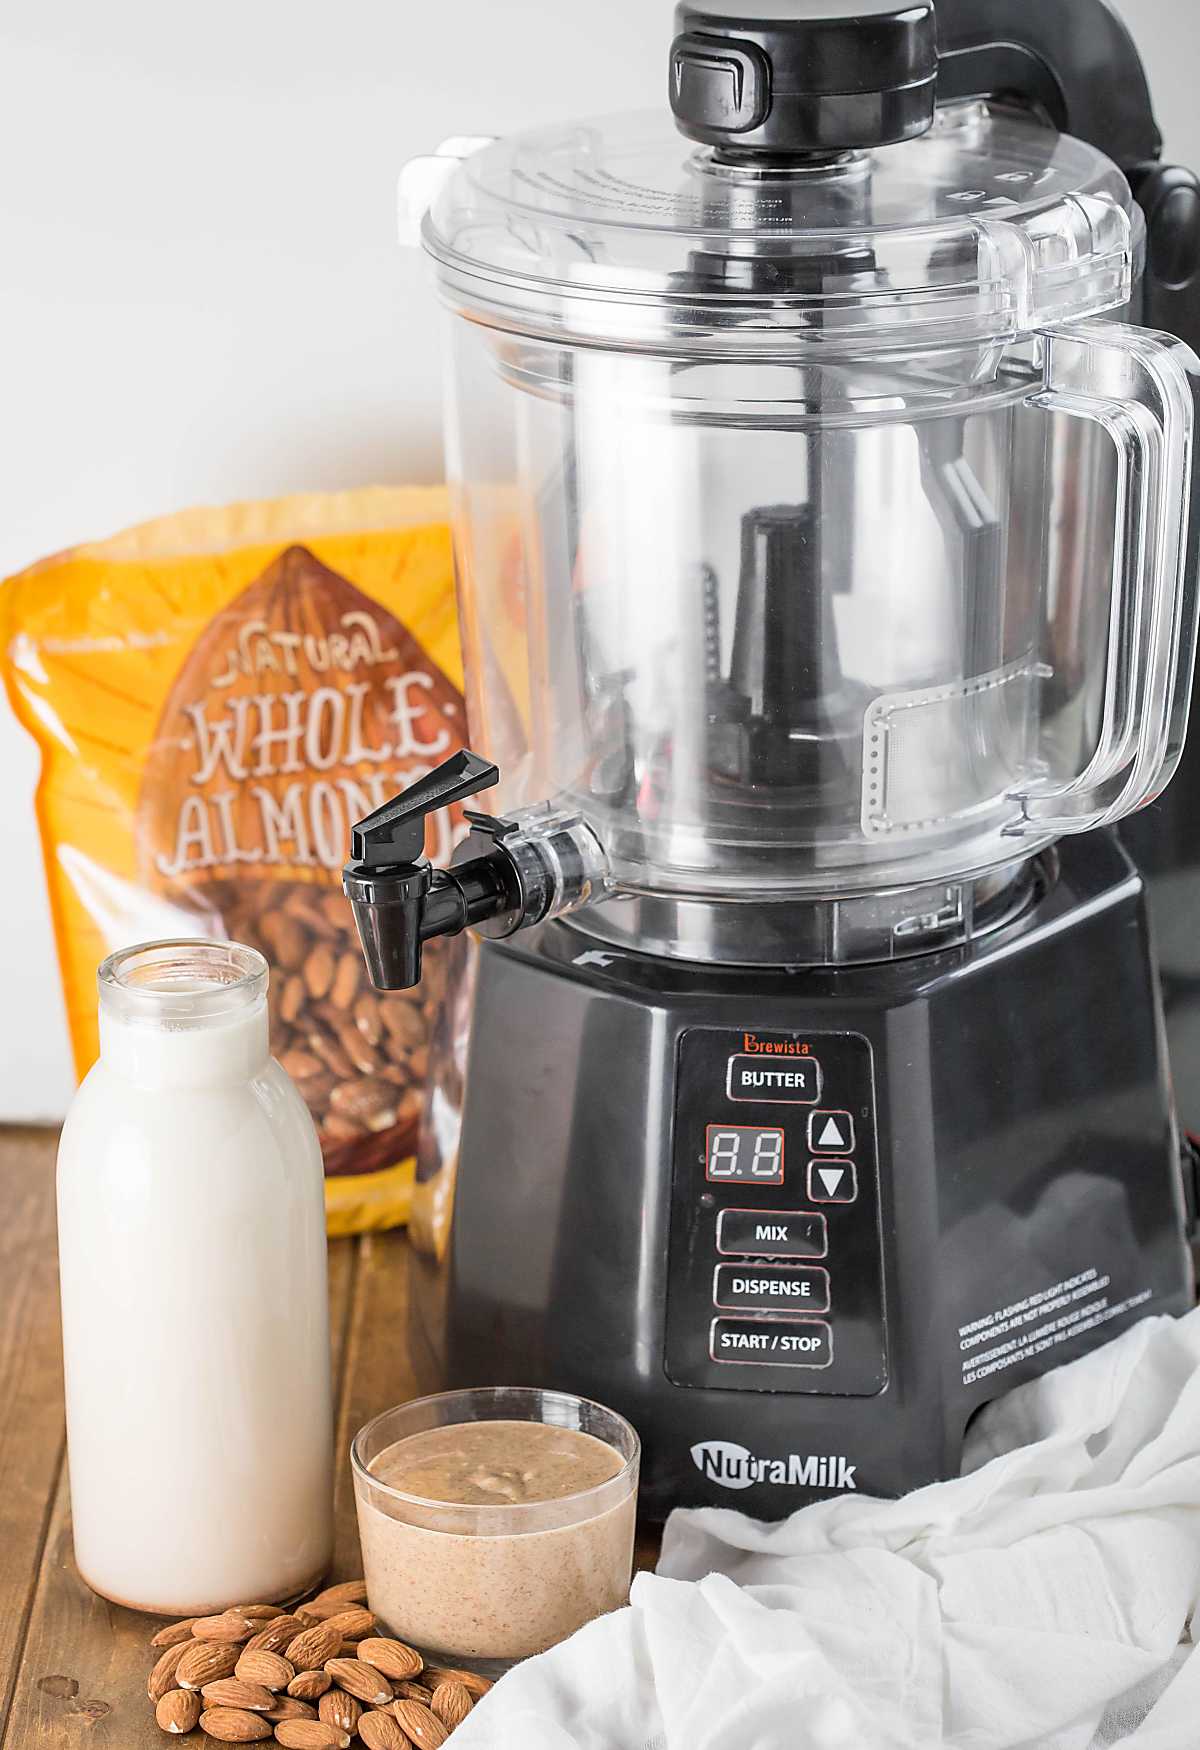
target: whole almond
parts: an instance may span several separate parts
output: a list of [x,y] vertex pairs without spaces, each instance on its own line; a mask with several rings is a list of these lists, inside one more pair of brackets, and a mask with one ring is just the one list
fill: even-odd
[[445,1680],[434,1691],[430,1707],[450,1733],[472,1712],[473,1700],[465,1685],[455,1680]]
[[352,1695],[339,1688],[332,1688],[318,1701],[318,1718],[353,1735],[363,1710],[361,1702]]
[[411,1750],[411,1742],[391,1714],[383,1711],[370,1711],[362,1714],[358,1723],[358,1733],[367,1750]]
[[424,1683],[408,1679],[394,1682],[392,1686],[394,1697],[402,1698],[406,1697],[431,1706],[434,1690]]
[[147,1693],[151,1702],[156,1704],[166,1693],[177,1687],[176,1670],[183,1657],[195,1644],[189,1639],[174,1643],[162,1652],[150,1673],[147,1682]]
[[319,1075],[323,1067],[320,1059],[311,1053],[296,1047],[281,1052],[279,1060],[286,1072],[295,1080],[303,1081]]
[[445,1681],[456,1681],[461,1683],[475,1699],[479,1699],[493,1687],[493,1681],[467,1669],[441,1666],[435,1663],[427,1666],[424,1675],[427,1681],[433,1682],[435,1686]]
[[329,1629],[337,1629],[344,1640],[358,1640],[371,1634],[376,1625],[375,1618],[370,1611],[360,1606],[351,1606],[325,1618],[324,1626]]
[[173,1688],[160,1698],[155,1707],[155,1719],[160,1729],[173,1735],[184,1734],[193,1730],[199,1719],[202,1710],[199,1696],[194,1692]]
[[334,1679],[324,1670],[308,1670],[296,1674],[287,1685],[287,1691],[290,1696],[306,1701],[315,1701],[329,1689]]
[[370,1665],[390,1679],[402,1680],[418,1676],[424,1667],[422,1657],[415,1649],[396,1639],[385,1637],[368,1637],[359,1642],[356,1649],[358,1659]]
[[350,1606],[343,1600],[324,1600],[319,1597],[296,1606],[296,1616],[307,1627],[314,1626],[331,1617],[343,1614]]
[[339,1653],[343,1637],[339,1630],[329,1630],[322,1624],[317,1624],[301,1631],[283,1650],[297,1671],[323,1667],[326,1661]]
[[349,1750],[350,1736],[340,1729],[319,1720],[306,1720],[297,1719],[280,1722],[275,1728],[276,1740],[288,1750]]
[[271,1737],[273,1729],[271,1723],[255,1713],[228,1707],[218,1707],[202,1712],[199,1718],[199,1726],[208,1736],[223,1742],[238,1743],[247,1743]]
[[360,1577],[336,1584],[324,1589],[313,1598],[310,1607],[318,1604],[335,1603],[341,1608],[345,1608],[351,1604],[361,1604],[366,1602],[367,1592],[365,1580]]
[[346,951],[338,960],[334,979],[329,998],[337,1009],[348,1009],[358,992],[363,964],[361,952],[356,947]]
[[304,1700],[287,1696],[274,1696],[275,1705],[263,1716],[275,1723],[293,1719],[304,1719],[315,1720],[317,1716],[316,1707]]
[[261,1649],[273,1652],[282,1652],[286,1647],[302,1630],[304,1626],[295,1615],[285,1613],[271,1621],[262,1629],[252,1636],[246,1644],[245,1650],[254,1650]]
[[377,1002],[365,992],[356,999],[353,1009],[353,1020],[369,1045],[374,1046],[379,1045],[382,1035],[382,1026]]
[[230,1607],[232,1611],[256,1621],[265,1622],[279,1617],[285,1614],[282,1606],[270,1604],[258,1603],[254,1604],[239,1604]]
[[320,941],[310,950],[303,964],[303,978],[309,994],[314,999],[320,999],[328,994],[332,985],[336,968],[336,961],[334,953],[327,941]]
[[296,1675],[294,1665],[280,1654],[259,1648],[251,1649],[247,1648],[242,1651],[235,1668],[235,1677],[249,1683],[257,1683],[272,1691],[285,1690]]
[[192,1634],[192,1628],[195,1618],[188,1618],[162,1628],[151,1638],[150,1645],[156,1648],[168,1648],[190,1638]]
[[262,920],[260,927],[262,935],[281,966],[287,972],[298,971],[307,953],[308,943],[304,928],[296,918],[282,911],[276,911],[267,914]]
[[228,1707],[244,1709],[248,1711],[263,1713],[273,1706],[276,1699],[270,1690],[259,1684],[244,1681],[235,1677],[218,1680],[203,1686],[201,1693],[207,1707]]
[[324,1668],[334,1682],[352,1696],[372,1706],[384,1706],[392,1697],[391,1685],[376,1668],[355,1658],[336,1658],[326,1661]]
[[195,1618],[192,1627],[193,1638],[205,1641],[236,1644],[247,1641],[256,1630],[253,1620],[232,1611],[226,1611],[217,1615]]
[[192,1641],[185,1644],[183,1654],[175,1668],[175,1686],[199,1691],[207,1684],[233,1675],[239,1655],[238,1646],[228,1643]]
[[299,975],[293,974],[284,981],[280,1006],[280,1010],[283,1020],[289,1024],[295,1022],[304,1006],[306,998],[306,989],[304,981]]
[[418,1750],[436,1750],[445,1743],[449,1734],[442,1722],[432,1710],[421,1703],[407,1698],[393,1700],[391,1706],[393,1715],[403,1731]]

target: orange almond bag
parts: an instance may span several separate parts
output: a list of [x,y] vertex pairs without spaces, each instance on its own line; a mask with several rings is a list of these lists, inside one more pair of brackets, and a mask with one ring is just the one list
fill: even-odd
[[[269,961],[272,1047],[308,1099],[325,1151],[328,1223],[335,1234],[389,1226],[408,1217],[432,1009],[439,997],[441,962],[435,945],[419,991],[381,999],[370,990],[340,880],[351,823],[462,745],[465,721],[445,494],[439,489],[377,489],[188,512],[52,558],[8,580],[0,593],[5,678],[16,713],[42,749],[37,808],[76,1069],[81,1077],[97,1055],[95,971],[104,955],[133,942],[179,935],[225,936],[257,946]],[[430,823],[428,854],[444,863],[461,824],[445,812]]]

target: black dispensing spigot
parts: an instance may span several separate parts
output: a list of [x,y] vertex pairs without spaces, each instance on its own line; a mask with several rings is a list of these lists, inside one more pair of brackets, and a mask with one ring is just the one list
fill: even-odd
[[422,944],[432,937],[455,934],[486,919],[501,921],[511,912],[515,929],[525,913],[518,867],[502,847],[506,823],[477,815],[465,857],[449,870],[435,869],[424,856],[426,818],[435,810],[491,787],[500,778],[497,767],[464,749],[351,828],[351,859],[344,868],[343,885],[351,904],[372,983],[381,990],[408,989],[421,981]]

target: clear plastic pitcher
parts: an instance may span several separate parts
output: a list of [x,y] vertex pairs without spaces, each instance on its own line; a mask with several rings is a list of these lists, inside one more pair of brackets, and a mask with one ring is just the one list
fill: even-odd
[[1195,640],[1196,581],[1187,546],[1195,358],[1179,341],[1123,322],[1141,267],[1145,227],[1122,173],[1096,150],[1021,115],[973,100],[940,107],[927,133],[873,149],[788,158],[745,156],[680,136],[668,113],[581,124],[491,144],[460,142],[410,170],[404,187],[418,207],[447,308],[452,366],[448,444],[473,738],[500,767],[505,811],[544,801],[584,818],[605,849],[611,898],[640,902],[611,933],[693,956],[746,959],[729,942],[757,933],[746,920],[688,941],[688,902],[732,907],[876,897],[890,928],[1003,883],[1060,834],[1116,821],[1160,792],[1180,758]]

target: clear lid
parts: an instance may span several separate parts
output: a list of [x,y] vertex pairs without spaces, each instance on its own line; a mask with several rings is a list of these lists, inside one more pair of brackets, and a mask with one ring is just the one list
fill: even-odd
[[1122,305],[1139,270],[1145,228],[1124,176],[1102,153],[1023,114],[978,100],[939,107],[931,130],[916,138],[819,162],[749,161],[682,137],[667,114],[652,112],[538,130],[486,145],[453,165],[424,219],[423,234],[450,302],[472,316],[514,331],[609,345],[760,354],[808,340],[845,350],[999,340]]

